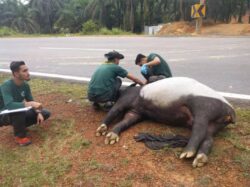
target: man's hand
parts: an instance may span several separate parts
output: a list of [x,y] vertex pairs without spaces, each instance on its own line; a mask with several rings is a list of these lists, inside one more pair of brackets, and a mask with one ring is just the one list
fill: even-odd
[[40,113],[38,113],[37,118],[37,124],[41,124],[44,120],[44,118],[42,114]]
[[141,86],[146,84],[139,79],[130,74],[128,74],[127,77],[129,79],[136,83],[141,85]]
[[25,104],[25,107],[32,107],[34,109],[42,109],[42,104],[34,101],[31,101],[23,103]]

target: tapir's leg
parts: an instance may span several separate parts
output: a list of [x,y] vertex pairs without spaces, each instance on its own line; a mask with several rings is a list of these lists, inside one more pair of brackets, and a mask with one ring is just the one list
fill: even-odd
[[119,141],[119,137],[120,133],[133,125],[141,120],[141,115],[132,111],[130,111],[126,113],[122,121],[121,121],[115,125],[111,132],[108,133],[105,140],[105,144],[113,144]]
[[207,117],[204,116],[200,114],[196,115],[195,114],[194,120],[191,137],[188,143],[180,157],[181,159],[184,158],[189,158],[194,157],[196,153],[199,146],[204,139],[205,139],[208,125],[208,122]]
[[210,123],[208,127],[206,137],[204,141],[203,141],[195,158],[192,164],[194,168],[195,167],[201,167],[207,163],[208,161],[208,155],[211,150],[213,143],[213,135],[214,135],[220,130],[226,126],[226,124],[222,124]]
[[108,113],[107,115],[100,126],[97,128],[96,132],[96,136],[106,135],[108,129],[108,125],[110,125],[114,119],[115,119],[124,112],[125,112],[125,111],[127,107],[129,105],[123,102],[117,102],[111,109]]

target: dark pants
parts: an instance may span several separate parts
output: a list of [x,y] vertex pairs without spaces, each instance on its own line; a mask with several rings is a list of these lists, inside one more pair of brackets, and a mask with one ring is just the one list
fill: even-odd
[[166,78],[168,78],[163,75],[159,75],[157,76],[150,76],[148,79],[148,83],[157,82],[155,81],[161,80]]
[[122,82],[120,78],[116,78],[115,84],[114,85],[113,90],[109,90],[111,91],[101,95],[89,94],[88,95],[88,99],[91,101],[95,103],[104,103],[109,101],[114,102],[118,99],[119,95],[119,90],[121,86]]
[[[32,125],[37,123],[37,114],[34,109],[32,109],[25,112],[21,112],[8,114],[4,115],[0,115],[0,126],[12,125],[14,130],[14,136],[20,137],[21,138],[26,137],[26,128]],[[41,112],[44,118],[44,120],[48,119],[50,116],[50,112],[47,110],[43,109]]]
[[149,72],[147,74],[143,74],[142,72],[143,77],[147,80],[147,83],[150,83],[155,82],[162,79],[169,78],[164,75],[154,75],[150,69],[149,68]]

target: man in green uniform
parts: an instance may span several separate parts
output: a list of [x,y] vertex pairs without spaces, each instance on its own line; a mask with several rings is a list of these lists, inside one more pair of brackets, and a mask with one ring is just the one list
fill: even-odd
[[136,58],[135,63],[136,65],[141,66],[141,72],[142,74],[146,79],[148,83],[152,82],[166,78],[172,77],[172,74],[170,69],[167,63],[160,55],[153,53],[152,53],[147,57],[142,54],[138,54]]
[[[10,64],[10,68],[12,72],[13,78],[4,82],[0,87],[0,112],[4,110],[8,110],[13,113],[0,114],[0,126],[12,125],[14,130],[15,141],[21,146],[28,145],[32,143],[29,137],[27,137],[27,127],[37,123],[38,124],[42,123],[45,120],[49,118],[50,112],[42,108],[42,104],[34,101],[30,88],[27,82],[30,78],[29,72],[27,67],[23,61],[15,61]],[[27,111],[12,112],[17,109],[23,109],[27,107]]]
[[93,106],[98,109],[100,103],[104,103],[106,104],[106,108],[110,108],[111,107],[113,102],[114,102],[118,99],[119,95],[119,90],[121,86],[122,82],[120,78],[117,77],[121,77],[124,78],[126,77],[131,80],[141,85],[145,84],[142,81],[130,74],[123,68],[119,66],[120,59],[122,59],[125,57],[123,55],[115,51],[113,51],[106,54],[105,55],[108,61],[107,61],[98,68],[94,73],[89,84],[88,91],[88,99],[93,102]]

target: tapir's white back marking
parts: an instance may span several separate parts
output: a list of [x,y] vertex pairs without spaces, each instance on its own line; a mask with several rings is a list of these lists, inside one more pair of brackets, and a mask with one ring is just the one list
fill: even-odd
[[214,90],[203,84],[193,79],[184,77],[171,77],[173,78],[169,78],[158,81],[144,86],[140,92],[140,96],[147,100],[150,100],[153,104],[158,106],[161,107],[165,107],[169,106],[172,102],[178,101],[181,97],[189,96],[190,95],[197,96],[201,96],[218,99],[225,103],[226,103],[230,106],[231,106],[226,100],[224,97],[219,94]]

